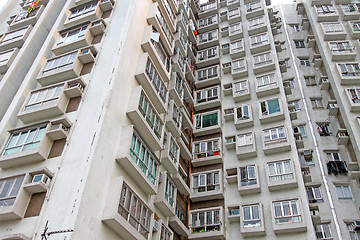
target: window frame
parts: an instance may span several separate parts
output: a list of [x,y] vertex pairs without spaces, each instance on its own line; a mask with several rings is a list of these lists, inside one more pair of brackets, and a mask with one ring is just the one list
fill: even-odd
[[[286,200],[276,201],[272,202],[272,207],[274,216],[275,224],[284,224],[301,222],[302,221],[302,217],[301,212],[299,201],[298,199],[289,199],[291,200]],[[280,210],[281,215],[278,215],[276,212],[275,204],[280,204]],[[284,211],[284,205],[287,204],[289,211],[287,215]],[[293,208],[293,203],[295,203],[296,208],[295,212]],[[281,221],[283,219],[286,221]]]

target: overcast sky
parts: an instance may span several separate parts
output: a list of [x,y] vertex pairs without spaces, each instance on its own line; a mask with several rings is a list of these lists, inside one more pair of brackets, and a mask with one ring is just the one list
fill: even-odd
[[8,0],[0,0],[0,13],[3,7],[6,3]]

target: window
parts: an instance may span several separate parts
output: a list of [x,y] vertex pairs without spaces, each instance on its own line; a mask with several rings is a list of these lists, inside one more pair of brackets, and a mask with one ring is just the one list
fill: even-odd
[[30,18],[35,16],[40,8],[40,6],[38,7],[36,7],[33,11],[29,12],[29,10],[24,10],[17,15],[13,21],[13,23],[19,22],[20,21],[24,19]]
[[56,45],[58,46],[62,44],[66,44],[77,40],[84,37],[88,28],[88,25],[86,25],[60,34],[60,38],[57,43]]
[[279,101],[278,99],[274,99],[272,100],[268,100],[260,102],[261,113],[263,117],[264,116],[269,115],[280,112],[281,111]]
[[250,3],[246,4],[246,12],[248,12],[248,13],[256,10],[261,8],[261,3],[259,2],[253,2],[255,3]]
[[292,164],[290,160],[284,160],[286,161],[281,161],[272,163],[268,163],[269,177],[269,181],[271,182],[278,181],[282,181],[292,179],[294,178],[293,169]]
[[152,213],[150,209],[146,206],[132,190],[124,183],[122,189],[119,205],[118,211],[120,215],[126,219],[137,231],[147,239],[149,235],[150,229],[150,221]]
[[349,41],[346,41],[342,42],[331,42],[329,43],[331,51],[337,53],[349,53],[354,52],[354,50],[352,46]]
[[181,99],[182,99],[184,92],[184,82],[179,73],[177,72],[176,71],[176,76],[175,89],[178,94],[180,98]]
[[[171,56],[168,53],[163,44],[161,39],[158,40],[160,41],[156,41],[152,39],[151,38],[151,42],[153,45],[155,50],[161,61],[165,67],[167,71],[170,71],[171,60]],[[180,30],[179,32],[181,33],[180,36],[181,36],[180,39],[182,40],[184,35],[183,34]],[[156,33],[156,32],[153,28],[153,32]],[[181,41],[183,43],[184,45],[183,41]],[[186,42],[185,43],[186,45]]]
[[240,9],[238,8],[234,8],[236,9],[229,10],[228,13],[228,19],[234,18],[238,16],[240,16]]
[[168,91],[165,84],[161,78],[153,64],[150,59],[151,58],[148,58],[146,66],[145,72],[148,77],[153,85],[156,91],[159,95],[161,99],[165,104],[167,96],[167,91]]
[[241,23],[236,23],[229,26],[229,34],[232,35],[236,34],[237,33],[241,33],[242,31]]
[[203,211],[191,214],[192,218],[191,233],[201,233],[213,231],[220,231],[221,229],[220,215],[220,211],[218,210],[212,210],[208,211]]
[[47,74],[62,70],[68,68],[70,68],[73,64],[78,54],[78,52],[73,52],[65,55],[63,55],[59,57],[51,59],[48,60],[43,71],[42,70],[42,74]]
[[14,52],[14,49],[11,49],[11,50],[0,53],[0,64],[4,64],[10,59]]
[[242,81],[234,83],[234,88],[233,86],[234,91],[234,95],[237,96],[245,94],[249,92],[248,85],[248,81],[244,80],[246,81]]
[[211,25],[215,23],[217,23],[217,15],[214,15],[207,18],[201,19],[199,21],[199,28],[205,27]]
[[360,31],[360,22],[351,22],[351,24],[353,31],[358,32],[356,31]]
[[261,77],[256,77],[257,84],[257,88],[259,89],[264,88],[271,86],[277,85],[275,77],[275,74],[268,74],[270,75],[259,76]]
[[135,162],[151,182],[155,185],[156,183],[156,178],[158,167],[158,160],[155,156],[149,149],[143,141],[136,132],[134,132],[132,138],[132,140],[130,150],[130,156]]
[[220,155],[219,140],[217,139],[213,140],[210,140],[206,141],[198,142],[194,144],[194,159],[206,157],[216,156]]
[[242,40],[238,40],[240,41],[231,42],[230,46],[230,50],[232,53],[237,52],[243,50],[244,46],[243,48],[243,42]]
[[294,130],[295,135],[296,133],[300,133],[300,134],[304,139],[307,135],[306,134],[305,125],[300,125],[296,126],[293,128]]
[[337,65],[341,68],[340,69],[342,76],[356,76],[360,75],[360,68],[358,63],[350,63],[346,64],[339,64]]
[[339,200],[352,200],[352,196],[351,191],[349,185],[339,185],[341,186],[336,186],[337,193]]
[[266,53],[254,56],[253,58],[255,67],[257,67],[267,64],[269,64],[273,62],[272,57],[271,51]]
[[165,33],[166,37],[168,38],[169,42],[172,42],[174,38],[171,31],[170,30],[167,25],[166,21],[165,21],[163,16],[161,12],[157,8],[156,16],[161,26],[161,27]]
[[70,20],[81,17],[82,16],[89,13],[94,12],[95,12],[96,6],[97,8],[98,1],[96,1],[85,5],[83,5],[75,9],[69,11],[71,11],[69,18],[69,20]]
[[320,98],[314,98],[310,99],[310,100],[313,108],[323,108],[323,106],[322,99]]
[[204,50],[198,52],[198,60],[201,61],[216,57],[218,54],[218,47],[216,46],[217,47],[208,48]]
[[312,203],[318,203],[323,202],[322,192],[321,191],[320,186],[315,186],[317,187],[307,187],[307,193],[310,205]]
[[313,86],[317,85],[316,83],[315,76],[304,76],[305,82],[307,87],[308,86]]
[[312,150],[305,150],[299,154],[300,162],[302,166],[305,166],[314,165],[312,154]]
[[208,42],[213,40],[217,40],[218,38],[218,34],[217,30],[213,30],[215,31],[208,32],[198,35],[198,40],[199,44]]
[[212,112],[214,113],[209,113],[197,114],[195,117],[196,129],[203,129],[205,128],[214,126],[219,125],[219,112]]
[[303,66],[308,66],[306,67],[310,66],[310,63],[309,58],[299,58],[300,62],[300,65]]
[[328,161],[339,161],[341,160],[339,155],[338,152],[328,152],[326,153]]
[[269,43],[269,40],[268,33],[265,33],[257,35],[250,37],[251,48],[252,47],[254,47],[267,44]]
[[353,103],[360,103],[360,89],[354,88],[352,89],[347,89],[348,94],[349,94],[351,99]]
[[248,20],[248,28],[250,29],[259,27],[263,25],[265,25],[265,20],[264,16],[260,16],[262,17],[259,17]]
[[41,125],[43,126],[38,126],[34,128],[29,129],[20,131],[12,134],[2,154],[3,155],[7,155],[19,152],[28,150],[33,149],[39,146],[42,139],[45,134],[46,130],[46,125]]
[[348,4],[346,5],[341,5],[342,8],[345,13],[349,13],[356,12],[358,8],[357,7],[355,4]]
[[145,96],[143,92],[142,92],[140,96],[140,99],[138,109],[145,119],[148,125],[154,132],[157,138],[160,139],[162,134],[163,124],[158,114],[147,97]]
[[300,32],[301,30],[300,26],[297,24],[291,24],[290,26],[293,30],[295,32]]
[[322,136],[330,136],[331,134],[329,123],[320,123],[316,124],[318,125],[317,129],[321,137]]
[[253,133],[248,133],[244,134],[241,134],[237,136],[237,143],[238,147],[243,149],[246,148],[252,148],[253,146]]
[[344,29],[341,23],[323,23],[322,22],[325,33],[331,33],[344,32]]
[[333,239],[331,233],[330,229],[330,225],[328,224],[322,224],[318,225],[315,225],[315,230],[317,239],[325,240],[326,239],[331,240]]
[[168,175],[166,178],[165,194],[165,198],[172,207],[174,203],[175,185],[169,177]]
[[350,238],[350,240],[360,240],[360,234],[359,230],[355,229],[355,227],[353,223],[349,223],[351,224],[347,224],[347,228],[349,232]]
[[174,139],[171,136],[170,140],[169,153],[169,155],[172,160],[172,161],[177,162],[177,157],[179,152],[179,148],[176,143]]
[[316,6],[317,13],[320,15],[331,14],[337,13],[336,12],[334,6],[330,5],[323,5],[321,6]]
[[218,75],[218,66],[212,66],[214,67],[204,68],[206,69],[201,69],[197,71],[197,80],[200,81],[201,81],[217,77]]
[[216,172],[203,173],[196,175],[193,176],[194,185],[193,190],[193,192],[197,193],[198,192],[206,192],[210,191],[219,190],[220,188],[220,182],[219,175],[219,171],[214,171]]
[[217,100],[219,96],[218,95],[218,87],[213,87],[213,88],[196,91],[196,102],[197,104],[214,100]]
[[10,32],[3,34],[6,35],[2,38],[0,43],[2,44],[6,44],[8,42],[14,41],[18,39],[23,37],[23,36],[27,31],[29,27],[24,27],[26,28],[23,28]]
[[32,92],[28,101],[25,107],[24,106],[24,110],[30,110],[35,108],[44,107],[50,104],[58,99],[62,93],[63,92],[64,84],[56,86],[55,86],[44,89],[38,91]]
[[246,64],[244,59],[238,59],[240,60],[235,60],[231,62],[232,72],[235,73],[246,69],[246,65],[244,64]]
[[261,226],[260,209],[260,208],[259,204],[256,204],[252,205],[242,206],[243,218],[243,226],[244,228],[251,227],[256,227]]
[[264,133],[264,138],[265,144],[270,143],[274,141],[281,141],[286,140],[285,128],[283,127],[276,127],[278,128],[267,129],[263,131]]
[[301,216],[299,209],[299,205],[298,200],[286,200],[288,201],[273,202],[274,213],[275,219],[275,223],[279,224],[284,223],[293,223],[302,221]]
[[162,224],[161,231],[160,240],[170,240],[171,238],[171,233],[168,229],[164,224]]
[[251,107],[247,104],[245,104],[236,108],[236,119],[237,121],[241,120],[245,120],[250,118],[250,113],[249,108]]
[[240,167],[240,180],[241,186],[246,186],[255,185],[257,184],[256,173],[256,166],[253,165],[253,166]]
[[210,3],[205,5],[200,6],[199,11],[199,12],[203,12],[208,11],[214,9],[216,9],[217,5],[217,3],[215,2]]
[[0,208],[10,206],[14,204],[17,195],[23,182],[24,178],[23,174],[22,176],[19,176],[10,178],[0,179]]
[[[291,68],[290,59],[285,59],[285,64],[286,68]],[[293,80],[288,80],[291,81],[293,82]]]
[[[294,101],[292,101],[288,102],[288,105],[290,112],[296,112],[301,111],[301,109],[300,104],[298,100]],[[291,107],[294,107],[292,110]]]
[[182,125],[182,116],[180,107],[177,107],[175,103],[175,101],[173,105],[173,110],[172,119],[174,122],[177,128],[180,129]]
[[294,40],[294,41],[296,48],[305,48],[305,45],[303,40]]

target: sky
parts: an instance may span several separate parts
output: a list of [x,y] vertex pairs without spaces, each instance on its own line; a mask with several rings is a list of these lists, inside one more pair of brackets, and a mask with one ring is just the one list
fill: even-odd
[[7,2],[9,0],[0,0],[0,13],[3,7]]

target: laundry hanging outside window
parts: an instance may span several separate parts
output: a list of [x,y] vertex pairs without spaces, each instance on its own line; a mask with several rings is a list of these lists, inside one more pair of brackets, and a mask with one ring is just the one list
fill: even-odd
[[28,15],[29,14],[34,11],[37,6],[39,2],[39,0],[35,0],[33,1],[32,1],[27,10]]

